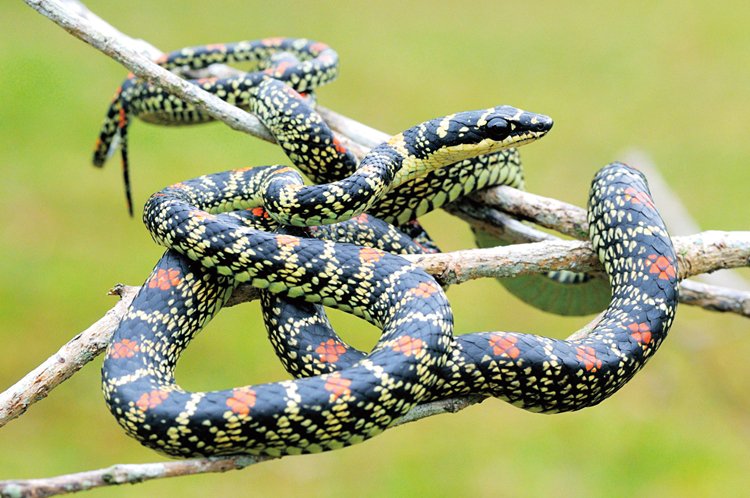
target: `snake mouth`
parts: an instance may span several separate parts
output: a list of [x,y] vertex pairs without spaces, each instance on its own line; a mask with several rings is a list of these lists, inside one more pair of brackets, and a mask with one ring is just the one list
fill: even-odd
[[526,144],[537,140],[542,137],[546,135],[549,130],[548,129],[543,131],[524,131],[517,133],[511,133],[505,141],[508,147],[513,146],[518,146]]

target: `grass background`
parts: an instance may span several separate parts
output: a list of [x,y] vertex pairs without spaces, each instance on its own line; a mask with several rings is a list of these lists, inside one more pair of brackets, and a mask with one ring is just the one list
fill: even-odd
[[[580,2],[568,5],[550,1],[516,3],[478,0],[461,6],[445,2],[274,2],[218,0],[172,2],[91,0],[87,5],[124,32],[169,50],[188,45],[274,36],[303,36],[327,42],[341,54],[341,77],[318,93],[322,104],[380,129],[394,133],[422,120],[452,112],[505,103],[550,115],[557,123],[548,137],[523,151],[529,190],[582,205],[594,171],[633,146],[647,151],[704,229],[747,230],[750,147],[747,143],[750,77],[748,7],[744,2]],[[681,307],[670,337],[654,361],[616,396],[600,406],[577,413],[552,416],[531,415],[493,399],[454,416],[442,416],[398,428],[358,446],[321,455],[289,458],[222,475],[204,475],[94,491],[87,496],[196,496],[230,494],[335,496],[339,495],[620,496],[722,496],[747,490],[750,453],[750,340],[747,320],[692,309]],[[161,254],[138,220],[126,217],[117,163],[99,172],[89,165],[90,152],[108,101],[126,70],[73,38],[20,2],[2,2],[0,113],[0,211],[6,213],[0,223],[0,390],[17,380],[115,303],[105,292],[114,282],[141,283]],[[161,458],[125,436],[106,410],[99,389],[99,358],[0,432],[0,479],[48,476],[127,462],[155,461]],[[242,166],[285,162],[277,149],[216,124],[186,129],[159,128],[138,122],[130,130],[135,205],[167,184],[209,172]],[[178,369],[178,380],[189,389],[206,389],[287,378],[267,345],[256,304],[225,310],[193,344]],[[588,320],[553,317],[531,309],[508,296],[496,282],[488,280],[450,288],[458,331],[518,330],[562,337]],[[424,222],[446,249],[472,247],[468,228],[458,220],[437,212]],[[351,340],[365,346],[376,340],[360,321],[338,318]]]

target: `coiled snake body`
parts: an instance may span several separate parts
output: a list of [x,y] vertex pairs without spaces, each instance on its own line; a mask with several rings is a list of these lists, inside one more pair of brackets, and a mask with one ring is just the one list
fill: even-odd
[[[334,240],[370,242],[409,253],[412,242],[396,235],[388,225],[368,220],[373,213],[399,225],[469,189],[460,185],[435,200],[426,193],[417,204],[408,200],[410,188],[430,177],[447,176],[470,158],[482,155],[492,172],[470,177],[477,187],[512,173],[511,147],[543,136],[551,126],[550,118],[504,106],[443,117],[414,126],[371,151],[356,168],[340,158],[346,155],[324,129],[323,140],[339,153],[316,154],[324,163],[346,164],[345,169],[320,174],[329,184],[305,186],[293,170],[280,166],[239,169],[175,184],[150,198],[143,217],[156,241],[170,248],[158,263],[113,336],[102,370],[106,403],[124,429],[150,448],[175,456],[248,453],[278,455],[334,449],[373,437],[420,402],[466,393],[497,396],[525,409],[542,412],[571,411],[598,403],[623,385],[659,347],[670,327],[677,299],[676,255],[641,174],[619,163],[603,168],[593,181],[589,205],[590,238],[611,281],[613,299],[598,326],[585,338],[566,341],[519,333],[487,332],[453,337],[451,312],[441,287],[428,275],[399,257],[379,249]],[[264,312],[274,345],[286,368],[301,379],[208,392],[187,392],[175,383],[173,372],[180,353],[225,302],[239,281],[264,289]],[[384,330],[374,350],[366,355],[347,347],[328,326],[319,305],[335,307],[356,314]],[[268,122],[298,115],[298,99],[277,81],[266,79],[255,83],[250,107]],[[300,226],[279,234],[263,231],[277,223]],[[361,241],[355,236],[357,222],[367,234]],[[286,140],[285,150],[300,150],[293,140]]]

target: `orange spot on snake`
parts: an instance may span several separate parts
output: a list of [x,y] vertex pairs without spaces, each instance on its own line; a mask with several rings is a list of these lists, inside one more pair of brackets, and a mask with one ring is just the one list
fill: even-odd
[[587,371],[592,371],[594,372],[602,366],[602,361],[597,358],[596,352],[592,347],[588,346],[581,347],[576,347],[576,357],[578,360],[583,362],[585,367]]
[[512,359],[516,359],[520,355],[520,351],[516,344],[519,339],[515,336],[497,333],[491,336],[489,340],[489,344],[492,349],[495,356],[506,356]]
[[318,52],[318,53],[323,51],[329,49],[329,46],[327,44],[320,42],[315,42],[317,43],[313,43],[310,47],[311,52]]
[[219,78],[213,77],[206,77],[204,78],[200,78],[196,80],[196,84],[201,85],[209,84],[214,82]]
[[172,287],[179,285],[181,282],[180,274],[179,270],[171,268],[165,270],[160,268],[149,280],[148,284],[149,288],[158,288],[165,291],[170,289]]
[[272,172],[273,175],[285,173],[292,171],[293,171],[292,168],[288,167],[282,167]]
[[341,377],[339,373],[333,373],[326,381],[324,388],[331,393],[331,402],[343,396],[349,396],[351,392],[350,386],[352,382],[351,380]]
[[394,351],[403,353],[406,356],[414,356],[421,352],[424,346],[423,340],[417,338],[413,338],[409,336],[403,336],[398,339],[396,343],[392,348]]
[[627,326],[631,332],[631,336],[639,343],[645,345],[649,344],[651,342],[652,336],[648,323],[644,322],[640,323],[633,323]]
[[256,404],[256,394],[254,390],[246,387],[242,387],[233,389],[232,397],[228,398],[226,402],[227,405],[233,413],[240,415],[248,415],[251,409]]
[[284,234],[280,234],[275,236],[277,243],[280,248],[284,246],[291,247],[295,247],[300,245],[300,238],[293,236]]
[[359,252],[359,257],[360,261],[364,264],[369,263],[374,263],[378,261],[384,257],[384,252],[380,250],[373,248],[366,247],[362,247]]
[[282,37],[268,37],[270,38],[265,38],[261,40],[261,44],[262,44],[266,46],[274,46],[282,44],[280,43],[285,39]]
[[438,291],[440,287],[434,282],[422,282],[416,287],[411,289],[410,292],[414,295],[423,298],[427,298]]
[[320,361],[328,363],[335,363],[346,350],[343,344],[332,339],[328,339],[328,340],[319,344],[319,345],[314,351],[320,355]]
[[634,204],[643,204],[651,208],[655,207],[652,200],[646,192],[639,191],[632,187],[627,187],[624,192],[624,196],[625,200]]
[[649,269],[649,274],[657,274],[659,279],[666,280],[670,280],[676,276],[675,268],[671,260],[665,256],[653,254],[648,256],[648,259],[651,263]]
[[[269,75],[278,76],[283,76],[287,69],[288,69],[294,65],[287,61],[282,61],[276,65],[265,70],[264,73]],[[293,90],[289,87],[285,87],[293,91],[292,96],[296,98],[299,94]]]
[[333,137],[333,143],[334,147],[339,154],[346,154],[347,150],[340,142],[337,138]]
[[167,392],[160,390],[153,390],[149,392],[142,394],[135,404],[143,413],[148,409],[152,409],[161,404],[165,400],[166,400],[169,394]]
[[206,221],[207,220],[212,221],[216,220],[216,216],[205,211],[197,209],[191,211],[190,215],[195,218],[202,221]]
[[124,108],[121,107],[119,110],[119,114],[118,123],[119,128],[125,128],[127,125],[127,116]]
[[134,357],[135,353],[139,352],[139,348],[138,344],[134,341],[127,339],[121,339],[123,340],[113,343],[112,345],[110,357],[116,359],[125,358],[129,358]]
[[253,215],[259,217],[261,217],[265,219],[269,219],[271,217],[270,216],[266,210],[262,207],[260,206],[256,206],[258,207],[251,208],[250,210]]

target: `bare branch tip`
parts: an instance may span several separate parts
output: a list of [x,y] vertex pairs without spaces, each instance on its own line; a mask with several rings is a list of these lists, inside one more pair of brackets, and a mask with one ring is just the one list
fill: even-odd
[[117,296],[121,298],[122,298],[126,291],[126,287],[125,284],[119,283],[117,283],[111,288],[107,291],[107,295],[112,296]]

